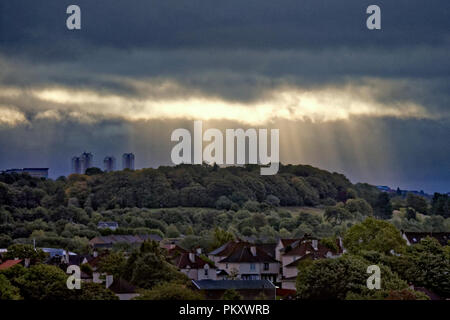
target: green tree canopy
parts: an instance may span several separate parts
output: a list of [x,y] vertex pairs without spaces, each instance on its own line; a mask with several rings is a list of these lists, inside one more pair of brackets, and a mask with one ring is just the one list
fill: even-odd
[[202,300],[203,298],[202,294],[194,291],[190,289],[184,285],[177,283],[162,283],[155,286],[149,290],[143,290],[140,296],[134,299],[139,300]]
[[344,247],[349,251],[356,254],[363,250],[372,251],[376,251],[388,254],[393,250],[397,253],[403,252],[406,247],[406,242],[401,236],[401,232],[388,222],[369,217],[361,223],[355,225],[348,229],[344,237]]

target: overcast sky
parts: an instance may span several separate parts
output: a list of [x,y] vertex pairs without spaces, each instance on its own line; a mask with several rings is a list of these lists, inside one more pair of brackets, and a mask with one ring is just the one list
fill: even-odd
[[[347,175],[354,182],[365,182],[409,189],[444,192],[450,191],[450,2],[446,0],[347,1],[317,0],[149,0],[145,1],[93,0],[0,1],[0,168],[23,167],[49,167],[52,177],[70,173],[70,157],[85,151],[93,152],[95,165],[101,167],[104,156],[112,155],[119,159],[123,152],[135,152],[137,168],[170,164],[170,152],[174,144],[170,140],[171,131],[180,127],[192,129],[193,120],[204,120],[204,127],[227,128],[280,128],[280,158],[283,163],[308,164]],[[366,8],[373,3],[381,7],[382,30],[371,31],[366,28]],[[81,30],[69,31],[66,27],[66,7],[74,3],[81,7]]]

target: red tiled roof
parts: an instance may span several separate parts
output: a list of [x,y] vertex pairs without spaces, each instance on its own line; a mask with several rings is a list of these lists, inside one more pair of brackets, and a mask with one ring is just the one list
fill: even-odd
[[0,264],[0,270],[4,270],[9,268],[22,262],[22,260],[20,259],[18,260],[6,260],[4,263]]
[[[303,239],[292,244],[285,248],[284,252],[284,256],[302,256],[310,252],[314,252],[316,257],[322,257],[322,258],[326,257],[327,252],[337,253],[333,250],[321,244],[319,240],[317,240],[317,251],[312,245],[312,240],[307,239]],[[340,254],[341,250],[338,250]]]
[[[223,263],[228,262],[234,263],[232,262],[243,262],[247,263],[252,262],[262,262],[273,263],[277,261],[265,251],[258,246],[246,243],[241,243],[240,245],[235,247],[233,251],[225,258],[219,261]],[[252,255],[251,249],[252,245],[256,250],[256,255]]]
[[302,240],[299,238],[294,239],[296,238],[292,239],[280,239],[281,243],[282,243],[283,247],[285,247],[295,242],[295,241]]
[[216,267],[211,263],[204,260],[196,254],[192,254],[194,255],[194,261],[191,261],[189,256],[189,252],[184,252],[186,253],[182,253],[174,259],[174,264],[180,269],[184,269],[188,266],[192,269],[199,269],[203,268],[207,263],[210,267]]
[[292,290],[288,289],[277,288],[276,291],[276,295],[279,296],[285,297],[288,296],[295,296],[296,294],[296,290]]

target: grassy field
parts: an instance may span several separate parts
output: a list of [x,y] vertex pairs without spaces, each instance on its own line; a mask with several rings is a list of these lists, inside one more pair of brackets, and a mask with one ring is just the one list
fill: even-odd
[[291,212],[291,213],[294,217],[300,213],[300,212],[304,212],[313,214],[318,215],[322,217],[324,213],[325,210],[323,208],[313,207],[309,207],[302,206],[298,207],[282,207],[282,209],[284,209]]

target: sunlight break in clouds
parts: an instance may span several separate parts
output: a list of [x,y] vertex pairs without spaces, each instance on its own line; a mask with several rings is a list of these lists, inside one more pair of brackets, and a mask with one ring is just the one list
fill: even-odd
[[28,122],[25,116],[22,112],[18,111],[11,107],[7,106],[0,105],[0,125],[13,126],[17,125],[21,123],[26,123]]
[[93,114],[108,117],[120,117],[130,120],[171,119],[215,120],[220,119],[233,120],[252,125],[257,125],[269,122],[275,119],[299,120],[308,119],[314,122],[322,122],[348,119],[352,116],[361,116],[378,117],[389,116],[399,118],[434,118],[419,104],[399,102],[387,104],[379,103],[368,90],[347,87],[343,90],[338,88],[325,88],[307,91],[295,88],[282,88],[272,91],[265,100],[248,103],[227,101],[223,99],[198,96],[193,96],[185,98],[167,99],[133,98],[112,94],[99,94],[94,91],[63,88],[51,88],[33,91],[33,96],[43,101],[56,104],[56,108],[78,114],[83,113]]

